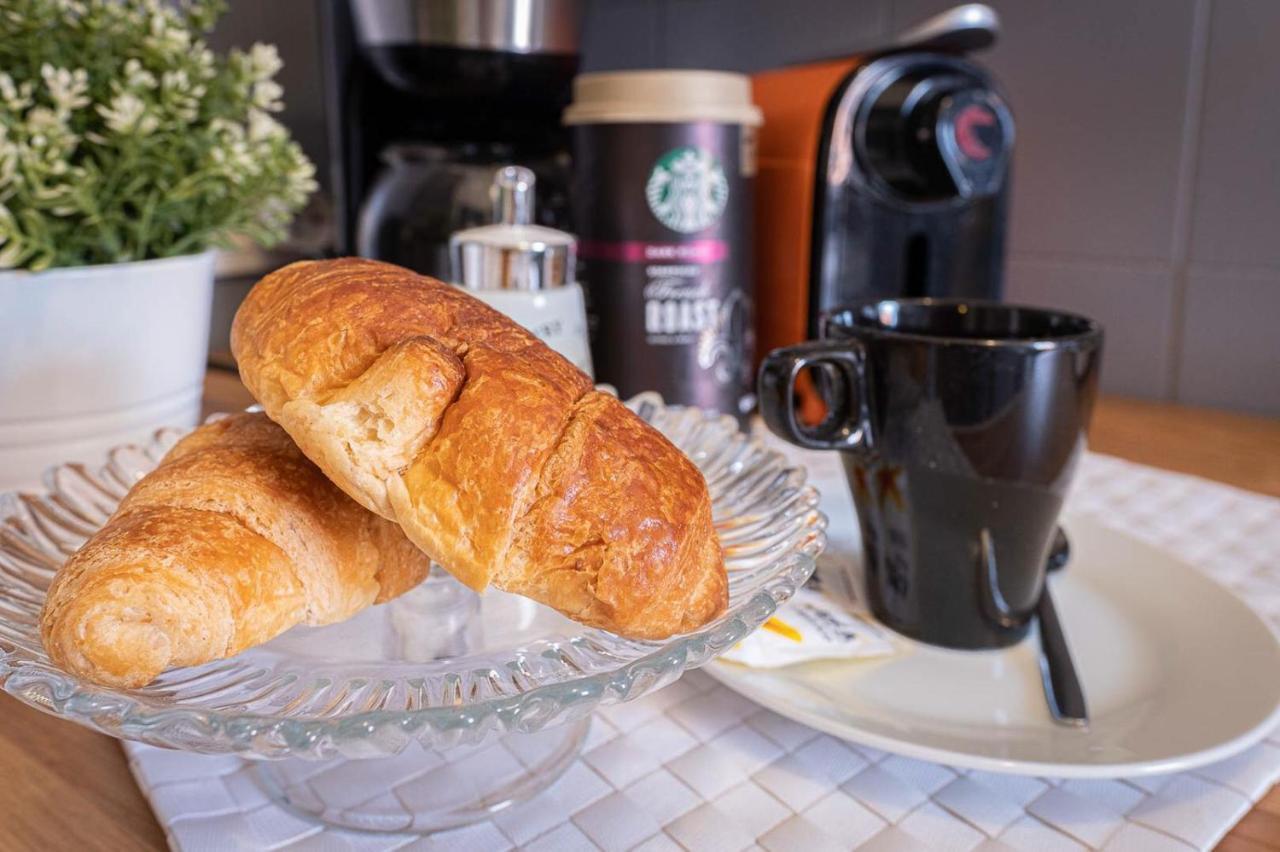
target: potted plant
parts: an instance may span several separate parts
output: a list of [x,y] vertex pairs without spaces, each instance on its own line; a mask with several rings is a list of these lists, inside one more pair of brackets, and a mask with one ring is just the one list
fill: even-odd
[[213,249],[239,237],[270,244],[284,237],[289,221],[315,187],[313,167],[272,114],[281,108],[281,87],[273,80],[282,63],[273,47],[264,45],[216,56],[203,39],[223,9],[220,0],[192,0],[178,4],[149,0],[8,0],[0,14],[0,463],[0,489],[35,482],[45,466],[70,459],[93,459],[109,446],[145,437],[158,426],[193,424],[199,412],[212,295]]

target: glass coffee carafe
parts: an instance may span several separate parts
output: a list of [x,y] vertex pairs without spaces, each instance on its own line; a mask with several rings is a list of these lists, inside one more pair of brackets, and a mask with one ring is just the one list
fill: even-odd
[[447,281],[449,273],[449,238],[455,231],[490,223],[492,212],[490,189],[496,169],[516,163],[534,170],[540,190],[535,217],[537,224],[563,228],[568,221],[567,198],[568,165],[564,156],[527,157],[505,144],[467,143],[451,146],[409,143],[390,146],[383,153],[384,166],[360,212],[357,236],[357,252],[362,256],[392,262]]

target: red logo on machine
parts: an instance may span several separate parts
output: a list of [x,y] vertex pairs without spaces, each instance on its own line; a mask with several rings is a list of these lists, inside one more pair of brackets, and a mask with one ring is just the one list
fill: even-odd
[[978,104],[970,104],[961,109],[954,121],[954,134],[957,145],[962,154],[971,161],[984,161],[992,156],[993,151],[981,138],[978,133],[978,128],[996,126],[997,118],[988,107]]

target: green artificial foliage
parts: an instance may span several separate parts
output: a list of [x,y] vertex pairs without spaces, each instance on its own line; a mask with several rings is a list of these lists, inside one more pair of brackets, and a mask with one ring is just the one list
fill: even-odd
[[281,109],[281,87],[273,80],[282,64],[274,47],[260,44],[219,57],[202,40],[224,9],[220,0],[194,0],[176,4],[159,0],[6,0],[0,4],[0,268],[40,269],[138,260],[195,253],[240,235],[268,245],[283,239],[292,218],[315,188],[314,167],[271,114]]

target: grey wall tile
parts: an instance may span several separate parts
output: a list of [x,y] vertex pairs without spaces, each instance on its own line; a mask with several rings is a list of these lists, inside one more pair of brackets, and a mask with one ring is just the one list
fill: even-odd
[[[1008,92],[1018,126],[1010,239],[1012,252],[1063,253],[1120,259],[1167,260],[1171,256],[1194,0],[989,0],[1001,16],[1005,31],[994,51],[977,56],[995,71]],[[949,0],[893,0],[892,25],[895,29],[955,4]]]
[[1280,56],[1276,50],[1276,39],[1280,32],[1280,3],[1257,0],[1215,0],[1211,11],[1208,58],[1196,174],[1192,230],[1191,255],[1194,261],[1218,261],[1243,264],[1280,264],[1280,154],[1276,153],[1280,132],[1280,111],[1276,105],[1276,93],[1280,88]]
[[1171,334],[1173,297],[1172,274],[1165,270],[1063,262],[1013,261],[1008,266],[1005,297],[1007,301],[1052,307],[1081,313],[1102,323],[1106,334],[1101,384],[1103,392],[1150,398],[1164,398],[1168,384],[1170,365],[1169,341]]
[[1280,269],[1269,275],[1245,276],[1196,271],[1189,276],[1184,312],[1181,352],[1178,368],[1177,400],[1197,405],[1237,408],[1280,417],[1280,289]]
[[666,64],[672,67],[697,67],[752,72],[801,61],[842,56],[879,44],[885,30],[887,0],[665,0],[665,30],[662,37]]
[[584,71],[601,71],[637,68],[661,67],[660,38],[664,15],[664,3],[659,0],[588,0],[583,23],[583,44],[582,67]]

